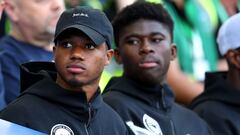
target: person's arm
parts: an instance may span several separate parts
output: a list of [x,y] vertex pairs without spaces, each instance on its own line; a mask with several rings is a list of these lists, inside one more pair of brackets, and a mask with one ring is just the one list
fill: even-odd
[[167,78],[168,83],[173,90],[176,96],[176,101],[179,103],[186,105],[190,104],[193,99],[197,96],[203,92],[204,85],[203,84],[190,79],[187,75],[182,72],[180,68],[177,60],[175,60],[171,62],[170,66],[168,71]]
[[0,0],[0,18],[1,20],[2,13],[5,6],[5,2],[2,0]]

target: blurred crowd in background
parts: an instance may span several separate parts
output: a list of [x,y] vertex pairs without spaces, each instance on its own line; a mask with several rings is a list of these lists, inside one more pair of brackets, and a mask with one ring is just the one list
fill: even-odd
[[[219,53],[216,44],[216,36],[219,28],[226,19],[240,11],[240,0],[146,0],[146,1],[158,3],[162,3],[169,12],[174,21],[174,42],[177,46],[177,51],[178,57],[176,61],[172,62],[170,69],[169,68],[168,82],[175,92],[177,101],[183,104],[187,104],[191,102],[193,98],[200,94],[203,90],[203,83],[206,70],[207,71],[227,70],[227,66],[221,55]],[[110,20],[112,20],[116,13],[126,6],[136,1],[137,0],[65,0],[66,9],[77,6],[90,6],[94,8],[100,9],[105,12]],[[121,65],[119,65],[113,60],[111,65],[106,68],[102,76],[102,79],[99,86],[103,89],[110,78],[115,75],[121,75]],[[3,13],[0,25],[0,38],[5,35],[8,34],[11,29],[10,21],[5,12]]]

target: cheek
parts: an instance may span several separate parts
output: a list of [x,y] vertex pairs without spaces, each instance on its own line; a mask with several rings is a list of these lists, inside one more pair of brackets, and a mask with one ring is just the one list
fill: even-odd
[[91,57],[90,55],[88,60],[86,60],[87,65],[88,63],[89,68],[93,69],[94,70],[98,70],[98,68],[101,69],[105,67],[106,60],[106,56],[102,55],[100,56],[96,56],[92,55]]
[[139,59],[140,59],[139,52],[138,53],[137,49],[129,48],[124,50],[123,50],[120,56],[122,59],[123,63],[126,63],[128,64],[131,63],[129,64],[134,63],[138,63]]
[[54,59],[55,63],[58,63],[58,65],[63,65],[65,62],[66,64],[66,62],[69,58],[69,53],[65,51],[61,51],[58,49],[57,48],[54,52]]

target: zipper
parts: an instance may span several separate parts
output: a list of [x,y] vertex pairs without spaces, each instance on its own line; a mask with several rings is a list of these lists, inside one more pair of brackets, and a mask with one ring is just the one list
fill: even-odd
[[[174,124],[170,116],[170,112],[169,111],[171,110],[167,109],[166,112],[167,117],[169,120],[171,128],[171,135],[175,135],[176,134],[174,128],[175,130]],[[162,97],[162,103],[164,110],[166,107],[166,103],[164,99],[165,95],[165,93],[163,87],[161,91]]]
[[174,124],[171,118],[168,116],[169,118],[171,127],[172,135],[175,135]]
[[88,129],[87,128],[87,124],[84,125],[86,134],[89,135]]
[[88,103],[88,120],[86,124],[85,122],[85,130],[87,135],[89,135],[88,127],[89,127],[91,119],[91,103]]

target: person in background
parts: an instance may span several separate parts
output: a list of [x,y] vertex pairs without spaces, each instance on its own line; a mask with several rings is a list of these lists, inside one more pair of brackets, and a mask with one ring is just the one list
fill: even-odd
[[240,121],[238,120],[240,117],[240,103],[239,99],[240,95],[240,40],[239,35],[240,37],[240,32],[238,28],[240,28],[240,13],[232,16],[222,24],[218,33],[217,40],[218,45],[221,55],[225,57],[228,65],[228,71],[222,72],[210,72],[206,74],[205,85],[205,91],[199,96],[191,103],[190,108],[197,112],[202,118],[206,120],[215,133],[217,135],[236,135],[240,134]]
[[22,83],[21,87],[23,92],[19,97],[0,112],[0,118],[30,128],[52,135],[127,135],[127,130],[122,120],[116,112],[103,101],[100,91],[99,84],[100,77],[104,67],[110,63],[113,53],[111,46],[113,38],[113,32],[112,25],[103,12],[98,10],[86,7],[76,7],[64,11],[57,24],[54,40],[55,45],[53,49],[55,63],[49,62],[33,62],[22,64]]
[[[118,63],[123,64],[123,75],[120,77],[115,77],[111,79],[103,93],[104,101],[111,106],[114,110],[118,112],[127,126],[131,134],[140,135],[144,134],[151,135],[162,135],[169,134],[173,135],[177,134],[206,135],[212,134],[206,123],[193,112],[179,105],[174,102],[174,95],[172,91],[166,83],[166,76],[171,61],[175,59],[176,55],[176,47],[173,42],[173,22],[167,11],[163,8],[161,4],[157,4],[145,2],[137,2],[125,8],[117,14],[113,21],[114,35],[116,42],[117,49],[115,51],[115,56]],[[187,124],[182,123],[185,121]]]
[[5,2],[2,0],[0,2],[0,21],[1,19],[2,13],[4,9],[5,6]]
[[20,77],[19,72],[19,65],[26,62],[33,61],[52,61],[52,43],[56,25],[58,18],[65,8],[63,0],[42,0],[38,1],[34,0],[5,0],[5,11],[9,18],[11,22],[11,29],[10,34],[5,36],[1,38],[0,43],[0,62],[2,77],[3,87],[0,91],[0,99],[4,100],[6,104],[1,106],[0,105],[0,109],[4,107],[18,96],[20,92],[20,85],[19,81]]

